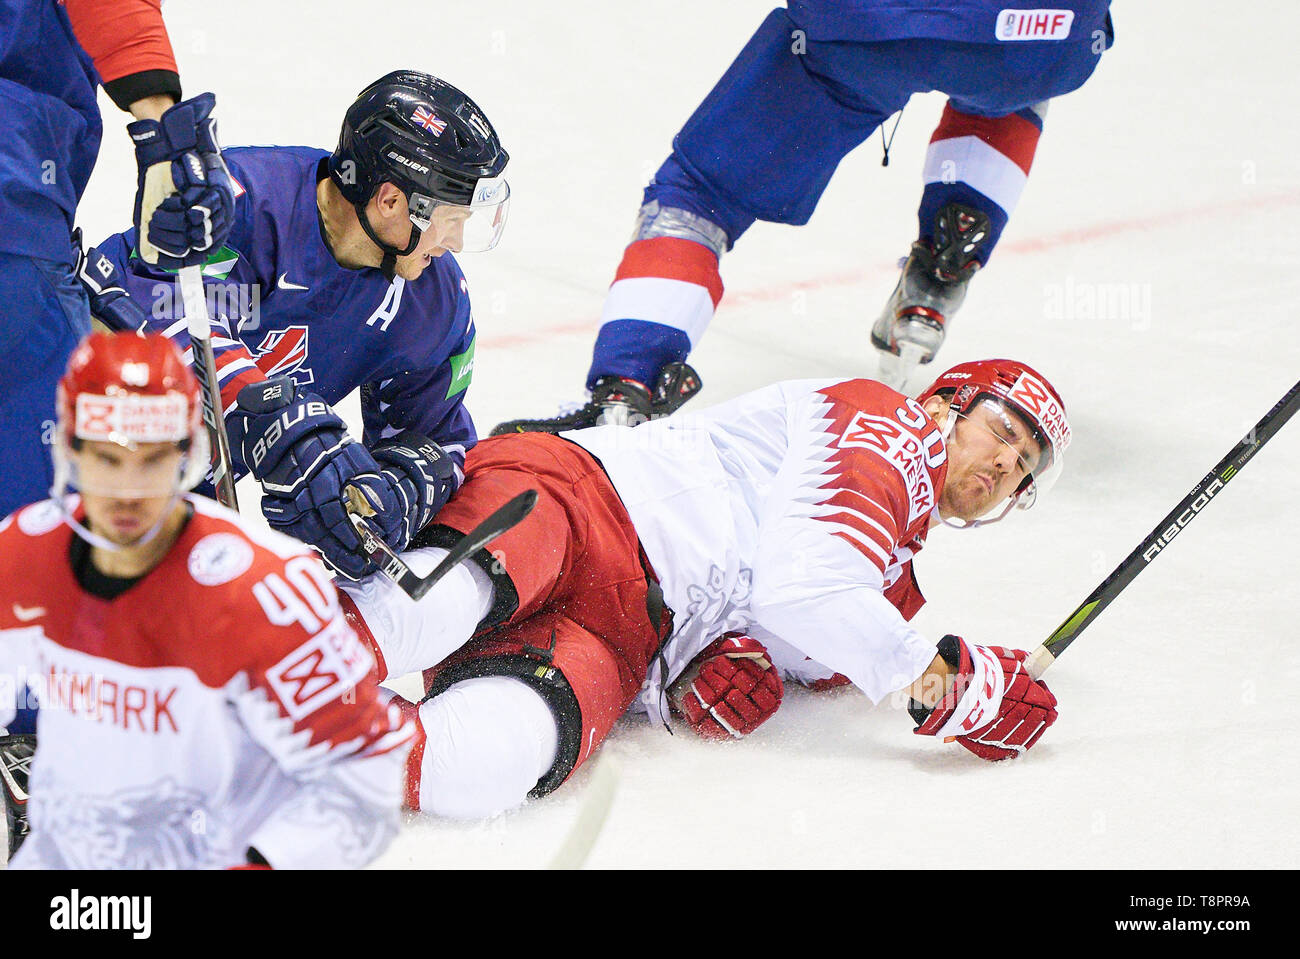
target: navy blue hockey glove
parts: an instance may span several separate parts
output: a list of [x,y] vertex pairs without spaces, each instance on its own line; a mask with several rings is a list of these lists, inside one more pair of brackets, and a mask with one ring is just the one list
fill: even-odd
[[435,441],[412,430],[406,430],[382,443],[373,450],[374,459],[384,467],[381,475],[390,482],[402,501],[402,511],[406,517],[401,536],[403,546],[394,548],[404,548],[447,502],[456,488],[455,462]]
[[407,531],[415,520],[407,514],[407,501],[419,499],[399,492],[397,481],[381,467],[372,454],[348,436],[345,423],[319,395],[299,392],[289,376],[243,387],[229,422],[232,446],[237,444],[246,465],[263,487],[262,511],[270,526],[317,548],[331,566],[348,578],[359,579],[379,569],[362,551],[361,541],[349,517],[345,487],[352,485],[363,493],[376,514],[369,519],[381,537],[396,551],[405,548],[409,541]]
[[82,250],[82,237],[80,227],[73,232],[74,248],[77,252],[76,276],[89,301],[91,314],[115,332],[141,330],[147,323],[147,316],[139,304],[129,296],[122,286],[116,269],[111,261],[93,246]]
[[126,127],[135,145],[138,174],[138,185],[133,217],[139,253],[146,262],[170,269],[203,264],[209,252],[221,248],[233,224],[235,199],[231,179],[221,154],[216,132],[216,120],[210,115],[215,105],[215,95],[208,92],[169,108],[159,120],[137,120]]

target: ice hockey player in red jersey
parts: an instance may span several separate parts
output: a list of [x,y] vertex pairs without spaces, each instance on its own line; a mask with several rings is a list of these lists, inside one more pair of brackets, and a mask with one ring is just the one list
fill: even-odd
[[554,789],[588,758],[623,713],[633,706],[666,723],[673,708],[701,735],[729,737],[752,731],[780,705],[784,678],[812,684],[851,682],[875,701],[906,690],[919,733],[953,738],[985,760],[1011,758],[1031,747],[1057,716],[1053,694],[1024,671],[1025,652],[946,636],[936,644],[908,624],[923,603],[911,562],[936,523],[971,526],[994,522],[1041,499],[1060,471],[1070,434],[1061,398],[1043,377],[1017,361],[991,360],[954,366],[915,400],[872,380],[786,381],[693,415],[679,414],[630,430],[613,425],[566,433],[506,435],[479,444],[467,461],[467,483],[405,556],[422,574],[445,555],[446,547],[521,489],[536,488],[541,496],[527,519],[439,583],[417,604],[379,577],[344,586],[344,608],[379,654],[381,673],[394,677],[426,667],[426,697],[416,708],[420,730],[408,763],[407,804],[439,815],[471,817],[490,814]]
[[[0,698],[0,726],[13,714],[13,691],[31,687],[39,700],[36,755],[30,737],[0,739],[3,784],[17,868],[127,868],[360,867],[382,853],[397,831],[403,761],[415,729],[378,693],[374,658],[345,621],[330,577],[306,547],[283,535],[250,529],[234,513],[186,491],[201,479],[208,462],[197,384],[174,345],[161,335],[93,334],[76,349],[60,384],[53,498],[17,510],[0,525],[0,679],[11,695]],[[24,803],[30,830],[22,841]]]

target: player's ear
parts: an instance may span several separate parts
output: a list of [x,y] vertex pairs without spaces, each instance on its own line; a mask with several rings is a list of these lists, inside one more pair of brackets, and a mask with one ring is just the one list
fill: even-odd
[[379,185],[373,197],[379,216],[385,219],[394,218],[404,218],[406,203],[405,198],[401,190],[392,183],[384,182]]
[[943,395],[934,395],[927,398],[921,405],[924,410],[934,420],[941,430],[945,429],[949,417],[950,405],[949,400]]

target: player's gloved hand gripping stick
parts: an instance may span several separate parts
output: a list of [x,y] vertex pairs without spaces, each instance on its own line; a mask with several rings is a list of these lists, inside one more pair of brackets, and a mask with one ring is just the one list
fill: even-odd
[[1285,423],[1300,407],[1299,382],[1191,491],[1032,655],[1021,650],[975,646],[955,636],[947,636],[938,644],[938,652],[956,672],[959,681],[933,709],[913,701],[908,710],[918,723],[917,734],[943,736],[946,742],[956,741],[984,759],[995,761],[1020,755],[1036,742],[1057,717],[1055,697],[1039,679],[1051,663],[1076,639],[1083,629],[1136,577]]
[[239,392],[229,437],[239,447],[252,474],[263,486],[262,510],[270,526],[316,547],[336,571],[353,580],[381,571],[417,600],[456,564],[522,520],[536,503],[536,491],[520,494],[468,534],[429,577],[418,578],[398,554],[447,501],[454,488],[452,461],[434,441],[408,430],[370,451],[347,436],[346,423],[317,395],[300,392],[289,376],[248,385]]
[[143,119],[131,123],[127,129],[135,145],[138,179],[133,219],[137,234],[136,247],[143,261],[170,269],[203,264],[207,254],[220,248],[233,225],[235,201],[233,184],[221,154],[216,119],[211,115],[215,107],[215,95],[206,93],[169,107],[159,120]]
[[214,450],[213,480],[218,501],[230,508],[238,510],[230,449],[225,429],[201,272],[208,253],[221,247],[233,223],[235,198],[229,173],[222,158],[212,111],[216,100],[210,92],[172,106],[159,120],[139,120],[127,127],[135,146],[139,178],[133,219],[137,232],[137,248],[144,261],[177,270],[193,352],[193,368],[201,387],[204,415]]
[[1026,669],[1034,679],[1038,679],[1051,664],[1148,564],[1161,554],[1170,541],[1190,523],[1262,447],[1300,408],[1300,382],[1298,382],[1170,512],[1116,568],[1025,661]]
[[[214,458],[212,472],[217,501],[238,511],[231,453],[217,377],[201,264],[180,267],[178,278],[193,355],[192,367],[200,385],[204,421],[209,433]],[[146,328],[147,318],[140,306],[126,293],[110,260],[93,247],[83,248],[80,228],[73,232],[73,245],[77,253],[76,275],[89,302],[91,313],[110,329],[116,331],[140,331]]]

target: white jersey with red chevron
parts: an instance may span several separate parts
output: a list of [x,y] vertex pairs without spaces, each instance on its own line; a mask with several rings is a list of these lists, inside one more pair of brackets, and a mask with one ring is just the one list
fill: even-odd
[[[73,533],[51,500],[25,507],[0,524],[0,678],[12,691],[30,687],[39,699],[38,748],[30,775],[29,835],[12,865],[33,868],[222,868],[243,864],[250,846],[279,868],[361,867],[379,854],[396,834],[403,761],[414,728],[379,698],[372,656],[343,619],[333,585],[319,561],[295,540],[246,526],[237,515],[201,497],[187,497],[194,513],[162,562],[114,600],[100,598],[83,589],[69,562]],[[9,704],[0,700],[0,724],[6,721]]]
[[786,672],[807,677],[841,672],[875,701],[911,683],[932,661],[936,648],[906,622],[922,604],[910,563],[924,542],[946,474],[946,450],[939,428],[914,400],[872,380],[786,381],[698,413],[678,415],[632,428],[611,426],[562,434],[598,457],[622,498],[675,616],[673,633],[644,690],[641,701],[649,711],[661,710],[661,692],[713,638],[732,630],[750,630],[780,637],[774,657]]

